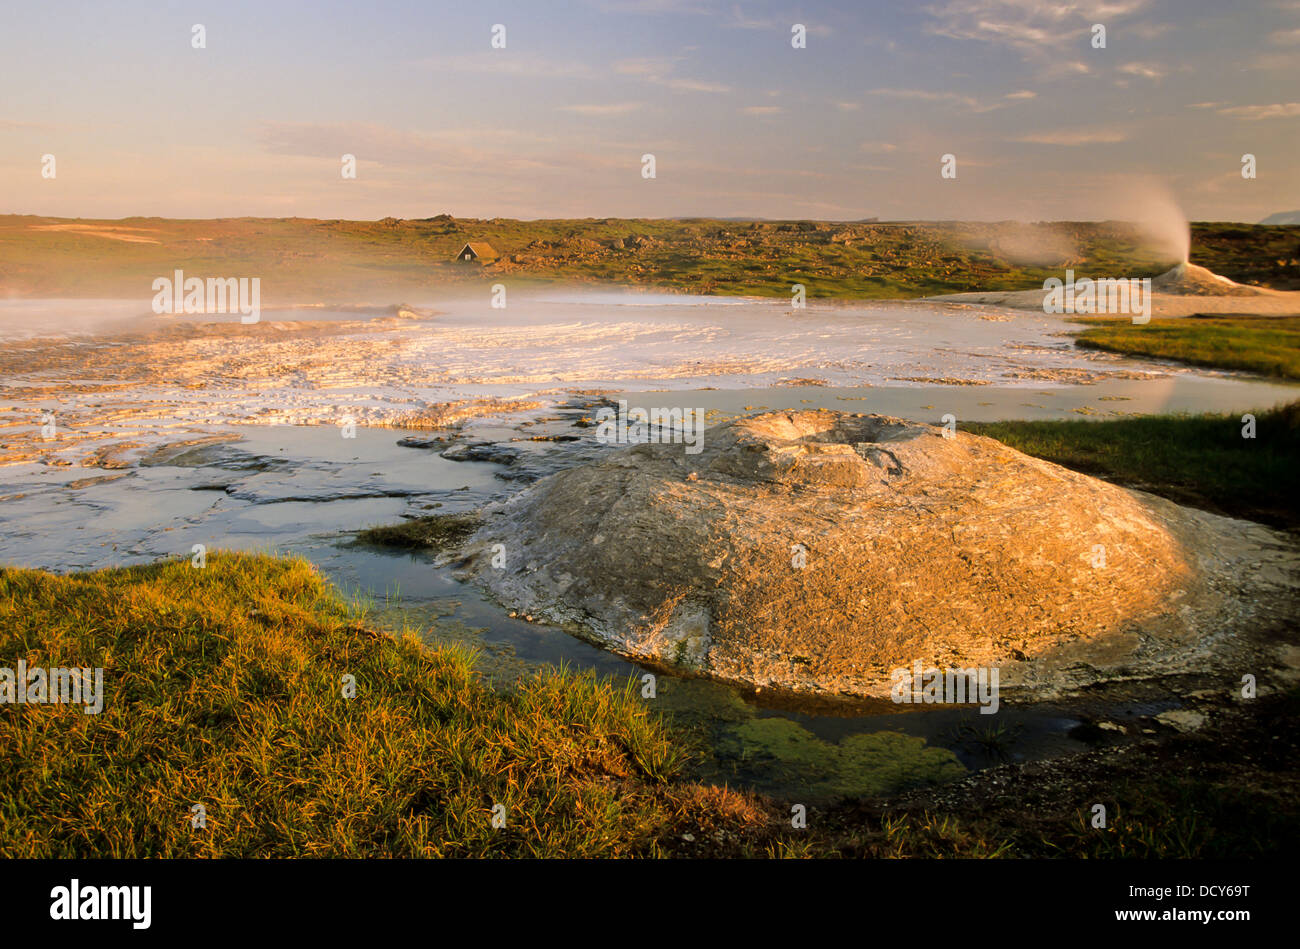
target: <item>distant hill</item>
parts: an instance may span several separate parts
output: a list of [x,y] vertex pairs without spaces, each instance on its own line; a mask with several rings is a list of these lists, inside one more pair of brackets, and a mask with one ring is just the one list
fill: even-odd
[[[753,217],[741,216],[737,217],[703,218],[696,216],[675,216],[667,220],[684,221],[690,221],[713,220],[730,223],[764,223],[779,222],[786,219],[775,219],[763,217]],[[880,219],[876,217],[871,217],[833,222],[845,224],[855,224],[878,223]]]
[[1276,213],[1260,221],[1260,225],[1300,225],[1300,210]]
[[[464,219],[441,214],[428,219],[363,221],[249,218],[198,220],[151,218],[99,220],[0,215],[0,297],[104,297],[153,299],[152,281],[180,269],[193,277],[258,277],[262,304],[428,301],[448,292],[468,293],[508,278],[514,288],[529,283],[632,285],[705,294],[789,297],[794,284],[804,284],[810,298],[900,299],[949,293],[1033,289],[1069,267],[1089,276],[1157,276],[1176,264],[1165,251],[1145,245],[1140,228],[1121,222],[874,222],[575,219],[525,221]],[[1300,249],[1294,227],[1195,223],[1191,225],[1191,261],[1242,284],[1300,290]],[[501,256],[487,265],[455,260],[466,242],[489,243]]]

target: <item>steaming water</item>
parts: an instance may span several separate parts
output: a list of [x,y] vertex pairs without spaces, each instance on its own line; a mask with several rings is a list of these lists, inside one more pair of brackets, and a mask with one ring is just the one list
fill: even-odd
[[[153,314],[149,300],[14,299],[0,301],[0,342],[43,338],[105,336],[114,334],[145,332],[183,323],[240,323],[240,312],[213,314]],[[262,307],[261,318],[267,321],[349,321],[391,315],[385,310],[376,307],[371,311],[310,306],[277,308]]]
[[115,300],[0,300],[0,342],[41,337],[82,336],[132,331],[146,324],[146,315],[149,311],[147,302]]
[[[480,668],[499,682],[559,661],[617,676],[659,675],[658,707],[705,734],[710,752],[695,766],[697,776],[813,798],[881,792],[918,781],[947,779],[992,762],[962,730],[989,726],[971,707],[899,711],[889,703],[820,704],[642,668],[561,631],[516,620],[421,556],[397,555],[349,546],[354,531],[415,514],[469,510],[519,488],[493,463],[453,463],[434,451],[398,446],[403,430],[360,428],[355,439],[342,440],[333,424],[340,391],[388,392],[418,400],[466,394],[524,394],[598,385],[638,405],[689,404],[728,415],[761,409],[823,407],[935,420],[949,410],[962,419],[1093,417],[1128,412],[1260,409],[1294,397],[1295,388],[1075,351],[1059,320],[1035,312],[915,304],[815,305],[799,312],[773,302],[553,296],[501,311],[457,303],[433,320],[409,322],[378,351],[323,336],[303,344],[333,373],[325,383],[285,381],[281,390],[222,388],[232,407],[214,412],[207,392],[191,398],[206,409],[205,427],[243,440],[194,450],[172,464],[112,471],[25,464],[7,467],[0,502],[0,562],[66,571],[189,556],[191,545],[306,555],[346,592],[376,597],[380,621],[420,626],[431,643],[456,642],[481,650]],[[0,325],[28,338],[53,327],[64,333],[108,332],[139,316],[129,306],[6,304],[0,307]],[[1018,730],[1009,750],[1013,760],[1082,748],[1067,735],[1082,713],[1076,708],[1003,706],[997,720]],[[291,399],[332,424],[313,427],[228,425],[224,418],[246,418],[269,400]],[[1060,385],[1032,374],[1081,369],[1102,374],[1094,385]],[[471,422],[469,438],[519,435],[498,419]],[[1102,710],[1119,721],[1159,709],[1125,702]],[[988,385],[919,384],[898,379],[951,377]],[[161,392],[171,413],[185,409],[176,392]],[[805,376],[830,385],[772,385]],[[162,419],[156,437],[185,434]],[[1139,369],[1150,379],[1105,374]],[[98,392],[92,398],[110,406],[115,394]]]
[[1168,253],[1179,262],[1189,262],[1190,244],[1190,225],[1171,189],[1163,182],[1153,179],[1137,179],[1119,184],[1108,198],[1113,209],[1106,212],[1105,216],[1136,221],[1155,247]]

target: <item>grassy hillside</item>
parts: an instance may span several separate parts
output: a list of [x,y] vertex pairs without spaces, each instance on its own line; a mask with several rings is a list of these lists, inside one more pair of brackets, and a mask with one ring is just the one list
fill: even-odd
[[[671,780],[682,754],[639,698],[586,675],[543,673],[510,693],[495,692],[463,654],[369,632],[306,561],[218,553],[200,570],[183,561],[65,576],[30,570],[0,569],[0,655],[11,669],[20,657],[32,665],[104,668],[104,708],[97,716],[70,705],[0,705],[0,857],[316,856],[601,856],[657,854],[663,839],[764,824],[746,797]],[[194,804],[206,808],[206,827],[191,826]],[[493,827],[493,807],[504,805],[505,826]],[[343,675],[355,676],[355,697],[345,697]]]
[[[792,283],[804,283],[811,298],[906,298],[947,292],[1033,288],[1068,265],[1094,276],[1151,276],[1174,262],[1148,248],[1134,228],[1114,222],[1057,224],[754,222],[703,220],[475,220],[441,217],[371,222],[299,219],[180,220],[145,218],[102,221],[0,216],[0,293],[19,296],[98,296],[151,298],[151,281],[180,268],[189,276],[258,276],[265,303],[364,300],[386,303],[508,277],[512,285],[555,281],[629,285],[702,293],[789,296]],[[1300,284],[1300,227],[1195,225],[1192,259],[1230,277],[1281,287]],[[488,241],[503,257],[489,266],[455,263],[454,254],[468,241]]]

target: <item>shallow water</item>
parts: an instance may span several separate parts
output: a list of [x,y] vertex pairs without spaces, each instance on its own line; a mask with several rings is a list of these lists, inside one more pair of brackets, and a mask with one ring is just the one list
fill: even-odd
[[[0,461],[18,463],[53,455],[75,466],[93,451],[115,463],[130,463],[179,433],[217,433],[245,424],[399,425],[434,406],[484,399],[548,400],[565,391],[673,391],[648,403],[649,407],[712,406],[726,415],[754,405],[856,409],[935,420],[951,412],[959,421],[1003,417],[1056,417],[1063,412],[1103,416],[1144,411],[1265,408],[1290,397],[1295,388],[1076,348],[1068,322],[1039,312],[928,303],[817,303],[796,311],[783,302],[619,294],[515,296],[506,310],[489,307],[485,299],[443,301],[432,316],[393,319],[391,310],[365,307],[264,312],[263,324],[124,337],[104,331],[88,340],[20,340],[1,345],[0,424],[11,436],[0,448]],[[0,335],[17,325],[81,332],[86,326],[118,327],[134,304],[72,301],[0,301]],[[161,327],[205,317],[156,317],[146,312],[133,318],[139,326]],[[47,442],[40,429],[49,411],[64,435]]]
[[1227,374],[1185,373],[1153,379],[1107,379],[1087,385],[1048,385],[1031,388],[956,385],[890,386],[863,388],[782,385],[760,390],[622,390],[610,398],[626,399],[630,407],[690,406],[718,412],[710,421],[759,411],[815,409],[881,414],[938,424],[944,414],[952,412],[958,423],[1015,420],[1111,418],[1137,414],[1262,411],[1300,398],[1300,386],[1268,382]]
[[[855,386],[952,379],[1010,386],[1034,385],[1034,376],[1061,370],[1099,374],[1130,371],[1178,371],[1074,347],[1070,335],[1082,328],[1056,315],[1007,308],[908,301],[818,302],[796,309],[786,301],[617,292],[514,294],[506,308],[492,308],[486,284],[481,297],[415,303],[432,316],[391,321],[392,308],[366,305],[262,308],[263,335],[254,330],[221,344],[244,353],[277,337],[270,325],[277,322],[339,323],[337,337],[313,337],[312,348],[329,347],[330,362],[347,372],[326,381],[388,385],[395,379],[413,387],[456,386],[480,395],[518,395],[521,385],[620,386],[641,379],[646,387],[691,388],[710,385],[749,389],[810,376],[831,385]],[[96,335],[163,329],[181,323],[238,323],[240,314],[153,315],[148,296],[135,301],[0,300],[0,342],[35,336]],[[401,345],[367,345],[392,338]]]
[[441,304],[438,316],[421,327],[437,350],[437,363],[458,383],[506,385],[556,383],[594,387],[619,386],[635,378],[677,389],[703,386],[758,387],[810,375],[834,386],[884,385],[902,380],[954,378],[1021,385],[1013,374],[1083,367],[1103,372],[1115,370],[1113,356],[1075,348],[1067,334],[1077,328],[1058,317],[1031,311],[901,301],[810,303],[796,310],[786,301],[612,293],[523,296],[503,309],[493,309],[484,301],[464,300]]

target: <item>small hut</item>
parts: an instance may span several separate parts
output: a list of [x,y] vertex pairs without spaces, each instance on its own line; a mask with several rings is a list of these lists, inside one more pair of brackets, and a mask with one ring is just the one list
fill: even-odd
[[477,262],[486,263],[495,260],[499,256],[492,246],[485,242],[473,242],[465,244],[457,256],[457,260],[464,262]]

